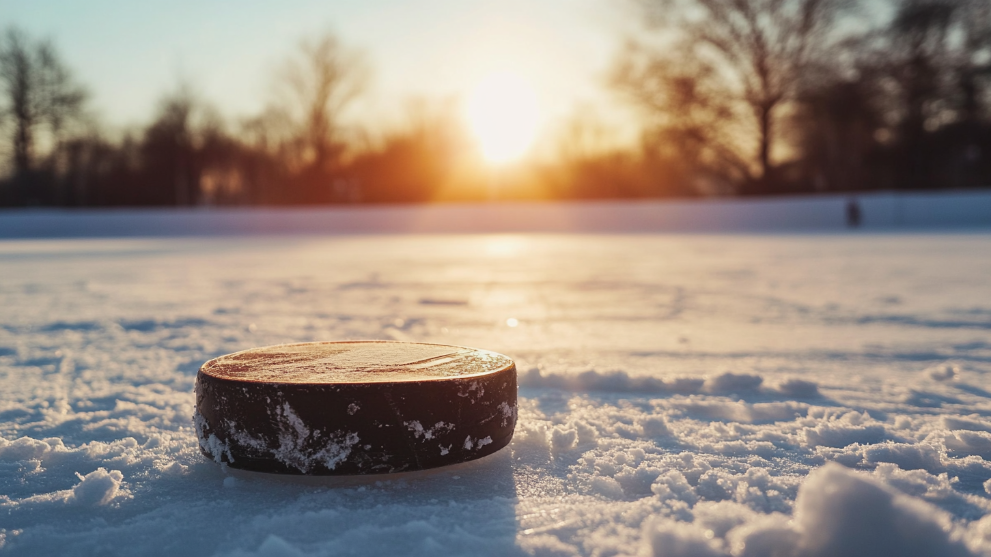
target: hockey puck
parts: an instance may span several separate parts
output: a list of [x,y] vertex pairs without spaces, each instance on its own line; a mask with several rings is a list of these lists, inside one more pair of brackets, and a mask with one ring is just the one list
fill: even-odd
[[322,475],[376,474],[425,469],[468,461],[496,452],[511,441],[517,416],[517,383],[515,363],[506,356],[484,350],[446,345],[377,341],[300,343],[252,349],[212,359],[201,366],[196,379],[196,410],[194,421],[201,450],[207,457],[235,468],[276,473]]

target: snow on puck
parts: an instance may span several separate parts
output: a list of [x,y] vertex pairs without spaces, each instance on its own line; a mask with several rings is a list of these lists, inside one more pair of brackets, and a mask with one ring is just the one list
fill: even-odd
[[251,349],[210,360],[200,368],[196,382],[196,410],[194,421],[202,452],[211,459],[241,469],[294,474],[331,475],[386,473],[424,469],[467,461],[493,453],[511,442],[517,415],[517,383],[515,363],[506,356],[484,350],[446,345],[379,341],[301,343]]

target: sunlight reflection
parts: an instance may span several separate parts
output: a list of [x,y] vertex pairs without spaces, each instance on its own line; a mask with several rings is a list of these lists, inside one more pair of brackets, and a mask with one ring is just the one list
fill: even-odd
[[468,121],[473,132],[479,142],[482,153],[486,160],[493,163],[504,163],[520,158],[530,147],[534,140],[540,118],[540,113],[536,95],[531,85],[514,73],[492,73],[483,79],[475,88],[469,97],[466,109]]
[[497,236],[488,239],[486,243],[485,250],[486,255],[493,257],[508,257],[518,255],[524,247],[525,241],[522,237],[516,236]]

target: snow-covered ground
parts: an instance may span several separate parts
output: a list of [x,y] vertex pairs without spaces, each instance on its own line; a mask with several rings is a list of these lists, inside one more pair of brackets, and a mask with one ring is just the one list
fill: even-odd
[[[0,242],[0,555],[735,555],[758,556],[991,555],[991,232],[973,229],[956,233],[676,234],[240,235],[236,236],[10,239]],[[521,418],[511,447],[481,461],[427,472],[352,478],[281,477],[225,469],[200,455],[192,425],[194,372],[211,357],[245,348],[286,342],[351,338],[404,339],[477,346],[513,356],[520,371]],[[59,235],[11,233],[16,213],[0,214],[4,237]],[[133,220],[125,236],[139,236],[142,212],[117,214]],[[65,231],[86,236],[85,227],[68,216]],[[613,209],[632,228],[638,216]]]

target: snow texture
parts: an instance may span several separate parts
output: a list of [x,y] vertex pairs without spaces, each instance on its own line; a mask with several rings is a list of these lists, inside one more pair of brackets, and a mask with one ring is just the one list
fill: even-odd
[[[940,556],[991,556],[991,233],[973,231],[953,234],[881,233],[798,235],[388,235],[7,240],[0,247],[0,555],[171,555],[212,556],[341,555]],[[237,471],[201,455],[191,392],[197,367],[210,358],[255,346],[342,339],[394,339],[476,346],[513,356],[520,372],[519,408],[500,408],[502,418],[520,417],[511,446],[479,461],[422,472],[366,477],[287,477]],[[360,442],[341,430],[321,459],[331,464]],[[409,422],[416,441],[431,444],[451,424]],[[284,431],[285,458],[292,462],[300,440],[311,434],[305,426]],[[219,459],[226,447],[206,440],[205,449]],[[474,448],[492,440],[467,438]],[[293,409],[280,408],[289,425]]]

